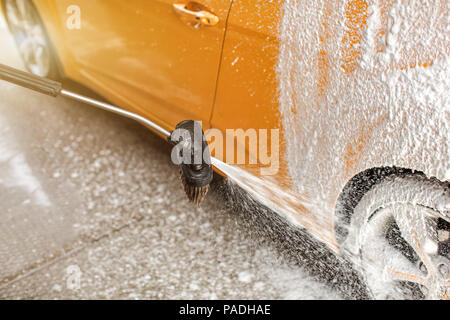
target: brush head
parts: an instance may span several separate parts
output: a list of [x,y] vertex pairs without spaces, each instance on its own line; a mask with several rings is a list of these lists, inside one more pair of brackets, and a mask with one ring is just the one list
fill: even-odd
[[186,194],[189,200],[199,206],[206,196],[209,190],[209,186],[213,179],[213,172],[211,164],[211,160],[208,146],[200,123],[191,120],[187,120],[178,124],[175,131],[171,135],[171,141],[177,144],[174,149],[177,156],[183,161],[179,161],[180,169],[180,177]]
[[190,201],[194,203],[195,205],[200,206],[200,205],[204,200],[205,199],[210,187],[210,185],[208,184],[204,186],[199,186],[193,185],[188,183],[183,172],[181,168],[180,169],[180,179],[182,183],[185,192],[189,200]]

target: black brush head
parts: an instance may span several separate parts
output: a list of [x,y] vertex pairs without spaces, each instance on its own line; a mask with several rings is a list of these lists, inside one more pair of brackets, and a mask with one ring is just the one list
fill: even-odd
[[[180,176],[184,189],[189,200],[199,206],[206,196],[209,190],[209,186],[213,179],[213,172],[211,164],[211,160],[208,146],[200,123],[192,120],[186,120],[177,125],[176,130],[171,135],[171,143],[180,144],[180,148],[176,151],[180,153]],[[173,134],[178,130],[177,135]]]
[[204,186],[198,186],[192,185],[187,182],[183,173],[181,169],[180,170],[180,179],[183,185],[186,194],[189,200],[199,207],[204,200],[209,190],[210,186],[211,185],[207,184]]

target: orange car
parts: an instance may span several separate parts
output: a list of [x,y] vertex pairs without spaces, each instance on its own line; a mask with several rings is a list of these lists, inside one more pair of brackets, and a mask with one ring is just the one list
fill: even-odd
[[403,297],[406,287],[427,298],[448,298],[450,273],[450,206],[448,122],[449,58],[450,45],[448,35],[449,1],[431,1],[427,7],[417,0],[406,3],[387,0],[323,0],[317,1],[269,0],[131,0],[127,1],[85,0],[1,0],[2,9],[27,69],[36,75],[54,79],[70,78],[90,88],[118,107],[118,112],[141,121],[162,136],[175,129],[180,122],[191,119],[202,122],[212,156],[212,164],[215,170],[237,184],[265,206],[282,215],[292,224],[304,228],[337,253],[347,256],[361,271],[374,297]]

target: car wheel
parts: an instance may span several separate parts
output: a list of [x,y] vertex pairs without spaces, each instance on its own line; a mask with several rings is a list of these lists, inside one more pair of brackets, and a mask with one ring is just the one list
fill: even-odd
[[46,77],[53,79],[57,79],[59,75],[55,60],[55,56],[53,53],[52,47],[49,41],[44,27],[37,11],[31,0],[4,0],[4,10],[7,23],[11,33],[14,39],[25,66],[30,72],[39,76]]
[[407,175],[405,176],[392,176],[382,180],[365,193],[354,208],[345,238],[341,245],[342,252],[349,257],[362,274],[373,297],[377,299],[449,299],[450,291],[450,244],[449,240],[450,224],[450,183],[428,178],[423,176]]

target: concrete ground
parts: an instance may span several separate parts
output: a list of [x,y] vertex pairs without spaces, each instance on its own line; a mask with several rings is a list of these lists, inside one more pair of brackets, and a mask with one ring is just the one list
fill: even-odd
[[[200,209],[189,204],[180,185],[177,168],[170,162],[170,147],[146,129],[131,121],[66,99],[48,97],[4,82],[0,83],[0,299],[260,299],[335,299],[354,297],[348,284],[340,285],[338,278],[318,271],[315,254],[299,256],[295,253],[281,253],[275,240],[255,231],[247,218],[253,216],[229,207],[219,191],[213,189]],[[21,67],[15,48],[4,27],[0,21],[0,63]],[[300,245],[297,249],[304,253],[310,251]]]

